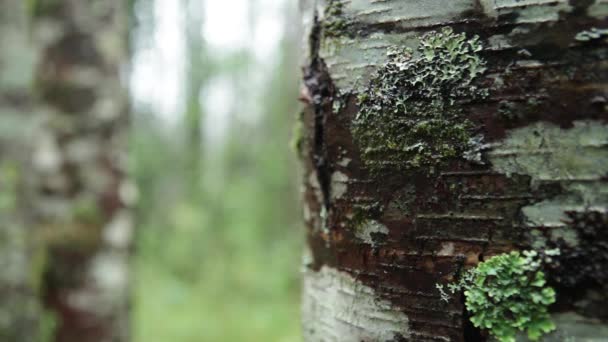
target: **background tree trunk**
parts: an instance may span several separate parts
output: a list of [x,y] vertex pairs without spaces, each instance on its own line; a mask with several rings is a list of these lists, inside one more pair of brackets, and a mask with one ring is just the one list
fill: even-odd
[[2,47],[0,54],[0,159],[0,266],[2,270],[0,277],[0,341],[44,341],[43,323],[47,321],[39,297],[44,252],[40,252],[40,246],[30,238],[33,230],[27,225],[29,216],[28,207],[19,195],[22,191],[24,179],[23,174],[27,161],[28,146],[26,137],[36,116],[36,108],[30,93],[31,81],[33,77],[37,57],[36,50],[28,41],[28,21],[26,2],[19,0],[8,0],[0,2],[0,43]]
[[[303,99],[308,102],[303,115],[304,135],[300,144],[305,169],[304,190],[304,215],[308,230],[303,301],[304,332],[306,341],[483,341],[488,335],[471,327],[461,298],[444,303],[435,286],[456,278],[464,268],[471,267],[493,255],[516,249],[561,248],[560,262],[545,271],[557,294],[557,303],[550,307],[557,327],[545,340],[590,340],[608,337],[605,264],[608,257],[606,230],[608,156],[606,38],[607,1],[478,0],[430,1],[374,0],[333,1],[303,0],[301,4],[306,40]],[[460,56],[443,62],[435,53],[452,42]],[[396,92],[407,92],[408,100],[397,105],[389,95]],[[399,73],[411,76],[405,79],[394,79]],[[390,113],[407,112],[402,118]]]
[[201,163],[202,159],[202,135],[203,109],[200,102],[201,92],[205,84],[208,77],[205,46],[201,30],[203,25],[203,12],[204,2],[198,1],[186,0],[183,5],[187,10],[184,30],[186,39],[186,44],[188,55],[186,76],[187,74],[187,85],[184,124],[187,128],[186,142],[189,151],[188,158],[186,165],[188,183],[191,190],[198,193],[201,187],[202,167]]
[[127,95],[121,81],[127,59],[127,10],[125,1],[85,1],[73,0],[51,1],[11,1],[2,1],[0,26],[3,51],[1,57],[0,107],[3,115],[2,159],[3,215],[1,261],[6,264],[0,283],[2,290],[1,339],[9,341],[40,341],[46,338],[57,341],[125,341],[128,337],[128,289],[129,277],[128,260],[133,226],[130,208],[135,198],[134,186],[126,179],[127,159],[126,153]]
[[128,264],[133,226],[129,205],[133,203],[134,187],[126,178],[127,164],[126,130],[128,122],[126,92],[120,79],[127,60],[127,3],[121,0],[85,2],[76,0],[35,2],[33,26],[36,41],[42,51],[41,62],[38,68],[36,85],[45,113],[40,119],[39,129],[34,139],[35,148],[30,187],[31,202],[36,205],[36,223],[47,235],[45,240],[49,246],[47,273],[45,279],[45,301],[48,308],[56,313],[58,321],[56,341],[126,341],[129,333],[128,296],[129,273]]

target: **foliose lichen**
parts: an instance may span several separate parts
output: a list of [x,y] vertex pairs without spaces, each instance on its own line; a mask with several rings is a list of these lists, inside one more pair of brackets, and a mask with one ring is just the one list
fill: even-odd
[[387,54],[388,62],[375,73],[366,90],[358,95],[359,111],[351,126],[352,133],[362,152],[366,164],[373,172],[388,168],[403,170],[425,167],[430,171],[449,159],[461,157],[475,143],[472,135],[473,125],[466,117],[461,103],[485,97],[488,92],[476,86],[474,81],[486,70],[484,61],[479,55],[482,45],[477,36],[468,39],[464,33],[454,33],[450,27],[437,32],[432,32],[423,36],[416,51],[406,48],[390,48]]
[[[555,293],[554,289],[546,285],[545,274],[541,269],[543,261],[536,251],[513,252],[507,253],[495,256],[467,271],[457,282],[448,284],[449,291],[453,294],[460,291],[464,292],[466,309],[471,315],[470,319],[474,326],[488,331],[501,342],[515,342],[518,332],[526,332],[530,340],[536,341],[544,334],[555,329],[555,325],[551,320],[548,311],[548,306],[555,302]],[[450,296],[439,283],[437,286],[443,299],[448,301]]]

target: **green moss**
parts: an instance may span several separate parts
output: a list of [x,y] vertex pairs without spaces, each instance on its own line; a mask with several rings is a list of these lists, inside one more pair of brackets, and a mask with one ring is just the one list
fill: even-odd
[[[481,263],[475,268],[470,270],[456,283],[448,284],[450,292],[464,291],[466,309],[471,315],[470,319],[475,327],[486,329],[501,342],[515,342],[517,333],[525,331],[529,339],[535,341],[539,339],[542,335],[555,329],[555,325],[551,320],[548,311],[548,306],[555,302],[555,293],[554,289],[546,285],[545,275],[541,268],[541,259],[535,251],[518,252],[514,251],[493,257]],[[450,296],[444,292],[442,285],[437,285],[443,298],[447,301]]]
[[290,146],[294,152],[295,151],[297,155],[301,158],[303,153],[303,147],[305,135],[305,129],[303,119],[303,113],[301,112],[296,120],[292,129],[292,135],[290,143]]
[[348,21],[345,17],[343,7],[344,9],[344,4],[339,0],[329,0],[325,8],[324,13],[324,20],[322,24],[323,28],[323,33],[325,37],[336,37],[342,35],[345,31],[348,25]]
[[472,124],[464,115],[462,107],[458,102],[484,97],[487,93],[474,85],[475,79],[485,71],[485,63],[477,53],[483,48],[477,37],[467,39],[464,33],[456,34],[448,27],[439,32],[432,32],[422,37],[420,44],[415,52],[408,49],[390,49],[388,53],[388,62],[375,73],[366,90],[358,96],[359,112],[352,125],[352,133],[362,152],[367,166],[374,172],[386,168],[406,170],[423,167],[432,169],[447,160],[463,156],[473,146]]

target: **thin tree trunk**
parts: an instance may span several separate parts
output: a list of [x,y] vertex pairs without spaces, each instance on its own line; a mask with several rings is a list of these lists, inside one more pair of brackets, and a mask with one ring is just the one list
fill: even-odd
[[47,247],[47,261],[43,285],[45,306],[56,316],[57,328],[53,337],[57,341],[124,341],[128,339],[129,319],[128,310],[129,258],[133,226],[130,207],[134,199],[134,187],[126,177],[127,165],[126,131],[128,123],[126,90],[121,81],[127,59],[127,2],[119,0],[99,1],[61,0],[61,1],[30,1],[31,36],[40,54],[34,85],[38,100],[36,106],[36,126],[29,139],[33,151],[31,161],[26,173],[25,199],[30,207],[30,223]]
[[445,304],[435,286],[458,278],[462,271],[498,254],[513,250],[560,248],[559,262],[544,270],[557,293],[557,302],[549,308],[557,328],[546,340],[600,340],[608,336],[607,273],[604,266],[608,260],[606,175],[608,171],[607,32],[608,1],[480,0],[368,0],[337,1],[303,0],[301,4],[306,40],[303,100],[308,103],[303,115],[304,134],[300,144],[305,169],[304,190],[304,215],[308,231],[303,301],[304,336],[306,341],[484,341],[488,334],[473,327],[460,297]]
[[200,96],[207,77],[207,70],[204,62],[205,54],[205,48],[202,34],[203,14],[204,1],[200,0],[189,0],[183,2],[187,12],[186,14],[185,27],[186,45],[188,56],[186,77],[187,81],[185,124],[188,150],[187,159],[188,185],[190,189],[190,195],[197,196],[200,192],[202,172],[201,163],[202,159],[202,136],[201,131],[203,119],[203,109],[200,102]]

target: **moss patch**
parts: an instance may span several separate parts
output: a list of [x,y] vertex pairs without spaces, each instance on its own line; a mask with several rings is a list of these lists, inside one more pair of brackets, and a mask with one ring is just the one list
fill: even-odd
[[344,4],[339,0],[329,0],[324,10],[324,19],[322,25],[323,29],[323,33],[325,37],[336,37],[342,35],[346,29],[348,25],[348,21],[345,17],[344,10]]
[[432,32],[423,36],[416,51],[395,48],[388,50],[388,62],[375,73],[366,90],[358,96],[359,112],[352,124],[352,133],[362,152],[366,164],[373,172],[387,168],[404,170],[423,167],[432,169],[447,160],[460,157],[472,147],[472,124],[464,115],[460,102],[485,97],[487,92],[475,86],[474,82],[485,70],[485,61],[477,54],[483,48],[477,37],[468,39],[464,33],[456,34],[449,28],[445,28],[439,32]]

